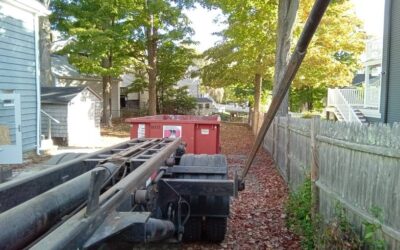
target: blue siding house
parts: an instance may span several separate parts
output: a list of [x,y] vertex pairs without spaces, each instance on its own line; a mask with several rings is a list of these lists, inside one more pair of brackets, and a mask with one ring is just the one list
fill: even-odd
[[382,113],[381,121],[387,123],[400,122],[400,1],[396,0],[385,0],[385,20],[384,33],[383,50],[382,73],[381,107],[381,115]]
[[39,150],[40,144],[40,83],[38,21],[39,16],[47,15],[48,11],[41,3],[35,0],[0,0],[0,164],[7,164],[20,163],[22,160],[22,152],[26,152],[34,150]]

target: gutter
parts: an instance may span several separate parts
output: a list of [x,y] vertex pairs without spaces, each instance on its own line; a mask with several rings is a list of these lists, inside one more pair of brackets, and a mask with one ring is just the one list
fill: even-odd
[[36,13],[34,16],[35,34],[35,60],[36,82],[36,99],[37,103],[36,118],[37,121],[36,126],[36,154],[40,156],[41,139],[40,141],[41,136],[40,135],[41,129],[40,125],[41,121],[41,97],[40,70],[40,57],[39,36],[39,17]]
[[[387,36],[386,37],[386,41],[384,40],[383,48],[386,48],[385,54],[381,57],[387,59],[382,61],[382,67],[383,71],[381,77],[382,81],[381,84],[381,90],[383,90],[381,94],[381,98],[380,105],[383,110],[379,110],[382,115],[381,120],[384,124],[388,122],[388,108],[389,104],[388,100],[389,96],[389,91],[390,63],[391,55],[390,50],[391,52],[392,20],[392,13],[391,9],[392,5],[392,0],[386,0],[385,7],[385,16],[384,29],[384,33],[383,37]],[[383,98],[383,103],[381,102]],[[384,81],[384,86],[383,84]]]

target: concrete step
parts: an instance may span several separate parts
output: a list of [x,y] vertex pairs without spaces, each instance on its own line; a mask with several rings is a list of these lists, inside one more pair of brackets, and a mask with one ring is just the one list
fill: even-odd
[[42,139],[41,142],[41,146],[40,151],[41,153],[50,154],[53,152],[57,151],[58,147],[57,145],[54,145],[53,141],[50,139]]

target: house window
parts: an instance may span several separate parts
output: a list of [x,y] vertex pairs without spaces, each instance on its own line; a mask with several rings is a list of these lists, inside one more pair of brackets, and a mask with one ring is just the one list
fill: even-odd
[[198,109],[203,109],[203,104],[198,104]]
[[210,104],[208,103],[206,103],[205,106],[206,109],[209,109],[210,108]]

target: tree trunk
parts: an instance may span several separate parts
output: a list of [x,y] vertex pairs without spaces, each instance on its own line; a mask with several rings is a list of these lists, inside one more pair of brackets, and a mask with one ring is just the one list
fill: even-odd
[[[44,17],[39,17],[39,40],[40,62],[40,81],[41,85],[46,86],[53,86],[53,78],[51,70],[51,58],[50,54],[51,40],[51,34],[49,18],[46,16],[42,16]],[[48,8],[49,1],[43,1],[44,5]]]
[[104,76],[102,77],[103,87],[102,89],[103,93],[103,115],[102,120],[105,125],[109,127],[112,127],[111,112],[111,77],[109,76]]
[[[299,0],[279,0],[278,15],[277,42],[276,47],[275,67],[274,82],[273,95],[275,95],[277,91],[279,82],[283,76],[287,63],[288,63],[293,29],[299,4]],[[288,95],[289,91],[288,91],[278,111],[278,115],[286,115],[288,112],[288,108],[289,100]]]
[[261,103],[262,83],[262,77],[260,73],[256,73],[255,76],[254,85],[255,89],[254,98],[254,106],[253,125],[253,130],[255,134],[258,132],[259,124],[260,111]]
[[[102,119],[104,126],[112,127],[111,105],[111,85],[112,77],[110,76],[103,76],[102,79],[102,83],[103,109],[103,114]],[[111,66],[111,56],[102,60],[102,67],[105,68],[110,68]]]
[[148,71],[147,69],[149,81],[148,88],[149,94],[148,111],[149,115],[157,115],[157,90],[156,86],[157,74],[157,29],[154,25],[154,17],[151,13],[149,16],[149,25],[146,29],[147,45],[148,59]]

